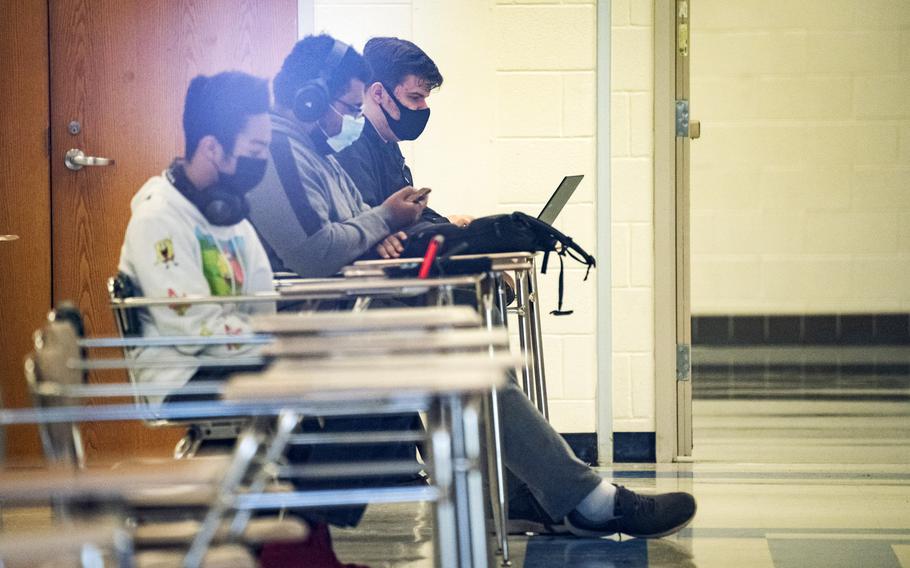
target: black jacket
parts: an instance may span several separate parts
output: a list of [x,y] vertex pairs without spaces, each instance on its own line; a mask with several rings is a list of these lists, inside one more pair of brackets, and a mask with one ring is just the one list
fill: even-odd
[[[384,142],[370,122],[366,120],[362,134],[352,145],[335,155],[337,160],[353,180],[363,199],[369,205],[375,207],[380,205],[391,195],[403,187],[413,184],[413,178],[397,142]],[[447,218],[427,207],[420,220],[434,223],[449,223]]]

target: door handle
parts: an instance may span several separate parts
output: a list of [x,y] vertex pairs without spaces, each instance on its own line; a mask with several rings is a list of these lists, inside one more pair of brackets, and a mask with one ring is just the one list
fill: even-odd
[[82,150],[76,149],[70,149],[65,155],[64,163],[68,169],[75,171],[81,170],[84,166],[107,166],[115,163],[114,159],[100,157],[86,156]]
[[18,240],[20,236],[16,235],[0,235],[0,242],[5,242]]

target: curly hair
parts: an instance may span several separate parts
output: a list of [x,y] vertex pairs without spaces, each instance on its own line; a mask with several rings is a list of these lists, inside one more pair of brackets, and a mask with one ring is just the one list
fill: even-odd
[[[291,52],[284,61],[281,69],[274,79],[273,84],[276,103],[286,107],[292,107],[297,93],[306,83],[317,78],[326,71],[326,60],[334,45],[335,39],[327,34],[315,36],[309,36],[297,42]],[[369,83],[371,76],[370,68],[363,56],[354,49],[349,48],[327,81],[330,96],[335,97],[341,96],[347,89],[352,79],[358,79],[365,83]]]

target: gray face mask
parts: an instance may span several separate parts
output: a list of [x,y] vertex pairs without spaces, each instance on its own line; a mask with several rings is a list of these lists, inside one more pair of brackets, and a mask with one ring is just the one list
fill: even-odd
[[365,122],[365,118],[362,116],[355,118],[349,115],[338,112],[334,107],[329,107],[342,118],[342,127],[340,132],[334,136],[326,136],[326,141],[329,146],[336,153],[341,151],[355,142],[360,136],[364,127]]

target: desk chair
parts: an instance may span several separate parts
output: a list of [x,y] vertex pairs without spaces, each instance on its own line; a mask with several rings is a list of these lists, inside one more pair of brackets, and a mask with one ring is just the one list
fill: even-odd
[[[179,565],[184,553],[179,550],[159,550],[163,546],[188,547],[203,525],[201,521],[191,519],[201,509],[209,508],[218,496],[216,488],[231,461],[226,458],[201,458],[176,462],[146,461],[116,464],[113,468],[86,470],[77,421],[41,421],[39,427],[48,462],[68,467],[70,471],[89,471],[79,480],[80,494],[116,498],[116,506],[137,526],[132,536],[138,548],[156,548],[155,553],[143,554],[143,565]],[[83,411],[84,419],[91,420],[97,408],[81,406],[73,393],[92,388],[82,380],[84,374],[77,365],[83,354],[78,342],[72,312],[65,320],[52,313],[49,323],[35,334],[35,350],[25,363],[26,376],[36,408],[52,409],[57,408]],[[306,536],[308,527],[296,518],[261,517],[251,520],[232,534],[225,525],[213,533],[213,541],[219,545],[235,537],[248,546],[256,547],[267,541],[298,540]],[[236,547],[215,547],[210,558],[206,549],[204,565],[213,563],[227,565],[253,565],[248,553],[231,553]],[[64,480],[48,486],[59,502],[56,508],[59,518],[69,517],[71,509],[58,500],[68,486]],[[7,483],[4,487],[6,494],[21,499],[28,495],[28,487]],[[124,396],[128,391],[121,391],[113,396]],[[77,506],[76,514],[82,514]]]
[[[434,344],[443,352],[473,349],[475,354],[459,353],[437,356],[432,365],[423,357],[389,366],[388,359],[365,356],[357,359],[311,361],[302,369],[277,365],[274,375],[253,375],[245,388],[243,381],[229,383],[225,398],[234,403],[266,398],[256,412],[279,413],[281,408],[290,408],[278,422],[292,425],[283,428],[266,443],[244,436],[238,446],[238,454],[245,448],[246,459],[233,461],[224,477],[215,506],[211,508],[190,550],[187,565],[195,565],[214,537],[224,512],[231,507],[244,511],[278,505],[309,506],[330,504],[340,499],[344,503],[421,498],[437,501],[440,534],[438,550],[441,564],[447,566],[486,566],[485,533],[482,511],[482,498],[478,500],[480,481],[477,453],[479,449],[476,402],[477,393],[486,391],[504,378],[503,370],[515,366],[515,360],[508,357],[490,358],[486,353],[476,354],[478,342],[475,330],[468,330],[468,338],[448,334],[454,340],[448,346],[437,336]],[[408,495],[400,488],[378,491],[329,495],[322,493],[271,494],[258,492],[254,481],[247,496],[236,491],[243,472],[256,452],[249,452],[250,443],[269,447],[262,453],[266,464],[273,463],[281,446],[290,440],[294,414],[313,413],[332,415],[372,411],[379,397],[402,398],[402,392],[432,409],[431,425],[432,455],[442,462],[433,461],[436,490],[416,486]],[[319,326],[355,332],[351,323],[360,314],[337,314],[347,323],[333,326],[325,322]],[[367,319],[383,329],[395,327],[386,314],[374,313]],[[439,312],[431,319],[448,322],[462,318],[466,311],[455,309],[452,319]],[[103,408],[93,409],[89,419],[114,419],[118,413],[105,414]],[[65,423],[59,416],[72,416],[73,409],[61,408],[56,421]],[[507,345],[507,338],[502,331],[496,340],[501,347]],[[292,373],[290,384],[278,373]],[[416,318],[408,314],[406,325],[414,325]],[[354,339],[363,339],[368,331],[362,330]],[[162,409],[160,416],[169,419],[168,409]],[[88,388],[81,385],[70,389],[74,392]],[[477,315],[468,309],[467,314],[476,320]],[[68,387],[58,391],[64,395],[70,392]],[[396,310],[399,319],[406,314]],[[302,322],[311,318],[297,317]]]
[[[259,301],[332,299],[347,299],[412,297],[420,294],[435,293],[439,302],[451,302],[452,290],[458,287],[474,290],[482,318],[473,320],[475,324],[482,322],[487,329],[492,330],[498,326],[494,313],[496,309],[494,298],[497,293],[494,280],[489,274],[436,278],[427,280],[411,279],[361,278],[355,280],[343,279],[323,279],[313,280],[283,279],[278,293],[226,298],[199,297],[195,298],[134,298],[126,297],[111,300],[112,307],[116,312],[128,311],[136,307],[145,308],[152,306],[197,303],[213,303]],[[503,558],[503,564],[509,564],[507,520],[507,501],[500,432],[498,394],[491,390],[485,413],[488,419],[484,421],[489,451],[488,459],[492,506],[499,550]]]
[[[146,425],[152,428],[169,427],[184,427],[188,430],[174,449],[174,457],[178,459],[195,455],[204,441],[235,439],[248,424],[247,420],[241,419],[211,420],[185,420],[171,421],[158,419],[147,421]],[[114,317],[119,336],[123,338],[142,338],[141,322],[138,311],[146,308],[138,307],[131,309],[113,309]],[[120,273],[108,279],[107,284],[110,300],[114,301],[141,296],[141,293],[131,279],[125,273]],[[133,360],[139,347],[123,346],[124,359]],[[132,385],[138,386],[134,369],[130,366],[126,372]],[[148,406],[148,399],[143,396],[134,396],[137,405]]]

